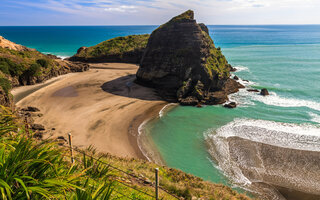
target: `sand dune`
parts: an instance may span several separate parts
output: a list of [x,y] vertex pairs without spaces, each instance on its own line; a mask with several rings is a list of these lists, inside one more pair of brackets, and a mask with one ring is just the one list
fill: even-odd
[[[100,152],[109,153],[120,156],[125,156],[137,158],[144,158],[137,145],[137,138],[136,140],[138,126],[146,119],[155,115],[166,103],[157,96],[153,89],[143,87],[134,83],[137,66],[130,64],[107,63],[103,64],[92,64],[90,70],[86,72],[72,74],[64,77],[32,93],[17,103],[17,107],[33,106],[38,107],[45,116],[37,118],[35,122],[46,126],[48,133],[44,134],[44,138],[62,136],[66,137],[68,132],[72,132],[74,145],[83,148],[92,145]],[[14,95],[18,95],[24,90],[20,87],[18,92],[13,91]]]

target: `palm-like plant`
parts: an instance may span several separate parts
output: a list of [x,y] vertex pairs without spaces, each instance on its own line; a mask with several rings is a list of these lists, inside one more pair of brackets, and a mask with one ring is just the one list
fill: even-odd
[[66,161],[63,149],[57,147],[57,145],[51,141],[40,141],[26,137],[26,131],[24,126],[19,125],[18,120],[6,107],[0,107],[0,199],[7,200],[42,199],[46,199],[101,200],[105,200],[110,199],[113,188],[111,182],[107,182],[108,167],[102,165],[91,158],[83,158],[83,165],[72,165]]

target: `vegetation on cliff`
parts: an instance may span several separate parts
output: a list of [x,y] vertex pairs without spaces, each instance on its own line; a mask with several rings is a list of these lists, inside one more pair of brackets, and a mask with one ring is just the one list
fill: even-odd
[[[32,137],[34,133],[25,126],[21,119],[4,107],[0,107],[0,171],[0,195],[2,199],[70,199],[74,200],[111,199],[125,199],[125,196],[134,199],[153,199],[150,197],[137,191],[138,190],[154,195],[154,188],[150,185],[154,180],[154,169],[160,166],[141,160],[135,159],[121,158],[104,154],[96,154],[92,148],[82,151],[86,154],[94,155],[99,161],[80,153],[76,154],[74,165],[70,161],[70,154],[67,148],[58,145],[56,141],[42,140],[37,140]],[[178,170],[172,169],[165,167],[160,167],[160,185],[170,193],[185,199],[190,199],[194,197],[205,199],[249,199],[249,198],[232,190],[228,187],[207,182]],[[160,192],[160,197],[164,199],[176,199],[164,192]],[[138,180],[127,174],[131,174],[138,175]],[[123,172],[115,170],[113,167],[120,168]],[[109,163],[114,167],[106,165],[100,162]]]
[[78,50],[77,54],[68,59],[76,61],[93,62],[116,62],[135,63],[139,63],[147,43],[149,37],[148,33],[143,35],[133,35],[122,37],[117,37],[103,42],[94,46],[86,48],[87,47],[82,47]]

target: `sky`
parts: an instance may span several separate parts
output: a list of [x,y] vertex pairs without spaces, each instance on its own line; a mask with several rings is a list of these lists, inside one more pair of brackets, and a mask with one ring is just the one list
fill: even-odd
[[320,24],[320,0],[0,0],[0,26],[40,25],[156,25],[163,24],[171,18],[189,9],[194,10],[197,21],[210,25],[248,25],[271,24]]

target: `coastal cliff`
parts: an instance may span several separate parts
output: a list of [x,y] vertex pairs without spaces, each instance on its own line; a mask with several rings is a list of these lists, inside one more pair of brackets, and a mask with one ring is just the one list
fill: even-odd
[[98,63],[96,62],[115,62],[128,63],[139,64],[143,54],[149,38],[149,34],[142,35],[132,35],[124,37],[117,37],[103,42],[94,46],[90,47],[83,47],[79,48],[76,54],[67,60],[73,61],[90,62]]
[[72,72],[79,72],[88,70],[89,66],[86,64],[69,62],[69,61],[62,60],[52,55],[46,55],[39,52],[34,49],[31,49],[21,45],[12,42],[0,36],[0,104],[7,106],[11,105],[11,101],[12,99],[9,91],[13,87],[25,85],[31,85],[42,82],[56,76]]
[[173,18],[168,22],[162,25],[151,34],[138,71],[136,75],[137,82],[146,86],[156,88],[161,96],[165,99],[171,101],[178,101],[181,105],[214,104],[220,104],[225,103],[228,99],[227,95],[238,91],[238,88],[244,87],[231,78],[230,80],[230,71],[232,68],[222,53],[220,48],[216,48],[212,39],[210,38],[208,28],[203,24],[198,24],[194,18],[194,12],[190,10]]

